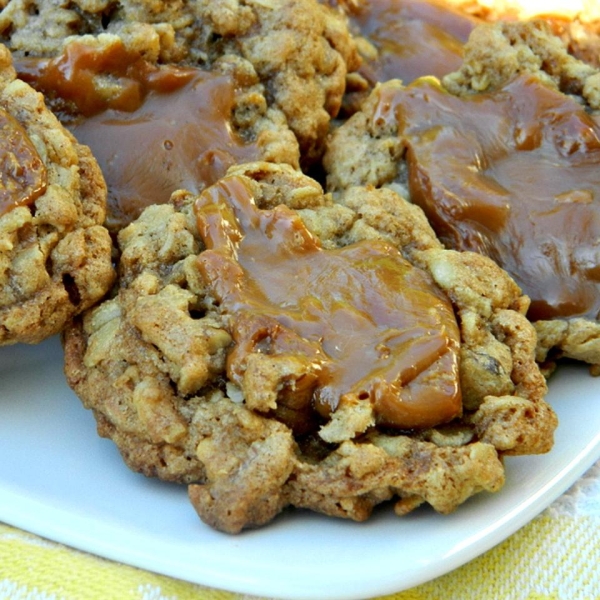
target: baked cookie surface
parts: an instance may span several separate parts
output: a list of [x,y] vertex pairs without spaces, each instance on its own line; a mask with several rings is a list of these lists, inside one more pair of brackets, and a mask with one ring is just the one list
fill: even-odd
[[495,22],[510,21],[514,22],[542,20],[550,26],[554,34],[561,38],[569,53],[576,58],[596,67],[600,67],[600,8],[595,0],[583,0],[571,5],[564,3],[548,6],[524,3],[517,0],[446,0],[449,6],[471,16],[491,23]]
[[[139,53],[152,63],[185,65],[211,71],[237,73],[236,84],[245,88],[253,87],[254,99],[247,94],[244,106],[236,110],[238,119],[266,119],[280,138],[289,135],[300,149],[304,163],[309,164],[320,156],[321,143],[328,130],[330,120],[339,110],[344,91],[347,72],[357,68],[358,56],[343,17],[315,0],[219,3],[204,1],[155,2],[146,0],[111,2],[49,2],[13,1],[9,0],[0,14],[0,38],[19,56],[59,56],[63,51],[65,43],[86,35],[97,36],[104,33],[118,37],[128,49]],[[298,159],[298,148],[290,147],[284,161],[291,164]],[[272,160],[261,154],[260,159]]]
[[[477,254],[452,252],[442,248],[420,210],[389,189],[349,188],[334,204],[315,181],[289,167],[260,162],[237,167],[198,197],[183,192],[174,195],[170,204],[152,206],[119,234],[120,276],[117,294],[77,319],[64,333],[67,378],[72,388],[96,417],[100,434],[114,440],[131,469],[188,485],[191,499],[202,520],[228,533],[264,524],[289,505],[356,520],[366,520],[375,505],[395,498],[395,511],[402,515],[425,501],[446,514],[476,492],[499,490],[504,480],[502,455],[545,452],[550,449],[557,417],[543,400],[547,386],[534,361],[535,332],[524,316],[527,303],[512,280],[490,260]],[[371,278],[354,304],[371,307],[371,318],[348,310],[334,283],[334,279],[359,281],[372,261],[381,261],[396,280],[407,276],[416,298],[398,298],[387,282]],[[429,385],[428,396],[444,397],[434,420],[420,421],[419,409],[406,416],[402,404],[409,404]],[[417,321],[405,325],[403,311],[380,313],[376,309],[389,296],[414,311]],[[346,343],[343,358],[364,351],[374,367],[363,373],[360,358],[341,370],[336,348]],[[271,282],[265,288],[247,277],[257,266],[245,253],[258,252],[260,280]],[[327,267],[319,267],[317,279],[305,275],[305,269],[327,256]],[[328,327],[314,319],[328,305]],[[292,270],[282,270],[277,262],[291,256]],[[339,277],[339,262],[353,265]],[[417,309],[426,298],[432,307]],[[379,340],[382,329],[394,334]],[[270,251],[274,239],[278,253]]]
[[572,57],[544,22],[478,25],[465,48],[465,61],[460,70],[439,80],[423,78],[406,87],[395,81],[380,85],[358,113],[333,134],[325,160],[329,187],[333,192],[353,186],[399,187],[404,195],[422,207],[446,247],[480,252],[491,257],[511,274],[532,301],[528,314],[539,333],[538,360],[552,368],[555,355],[571,357],[597,365],[600,359],[597,318],[600,296],[596,270],[598,263],[598,171],[600,132],[597,114],[598,70]]
[[106,189],[102,175],[88,148],[79,144],[46,107],[42,96],[16,77],[9,52],[3,45],[0,49],[0,114],[2,122],[2,148],[0,220],[0,344],[35,343],[60,331],[67,320],[89,307],[106,294],[115,279],[111,259],[112,244],[108,232],[102,225],[105,215]]
[[565,94],[582,98],[591,109],[598,110],[599,106],[600,72],[597,67],[580,60],[573,56],[560,38],[554,34],[551,25],[541,19],[528,22],[505,22],[481,25],[474,29],[464,49],[464,61],[459,69],[443,78],[444,86],[453,93],[462,94],[495,90],[506,84],[519,74],[530,74]]

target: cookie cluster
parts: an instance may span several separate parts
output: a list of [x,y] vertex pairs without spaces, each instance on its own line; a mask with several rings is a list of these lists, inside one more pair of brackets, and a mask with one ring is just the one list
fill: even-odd
[[563,356],[600,366],[600,175],[600,62],[595,21],[523,20],[457,3],[405,0],[342,3],[295,0],[160,2],[145,0],[46,2],[0,1],[0,125],[3,129],[0,198],[0,344],[34,343],[58,333],[62,334],[67,382],[97,420],[99,435],[113,439],[129,468],[188,486],[190,499],[201,520],[229,534],[265,524],[289,506],[364,521],[378,504],[390,501],[399,516],[425,503],[447,514],[476,493],[500,491],[505,479],[503,456],[550,452],[558,419],[546,401],[547,379]]

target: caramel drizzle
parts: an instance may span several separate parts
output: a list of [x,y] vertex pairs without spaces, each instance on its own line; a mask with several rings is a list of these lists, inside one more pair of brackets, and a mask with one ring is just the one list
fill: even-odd
[[222,311],[232,319],[232,334],[236,344],[228,359],[228,376],[242,387],[249,355],[289,356],[303,363],[302,376],[289,385],[296,391],[282,402],[305,420],[313,409],[326,418],[341,403],[370,399],[380,423],[404,429],[429,426],[450,420],[461,412],[457,362],[459,334],[451,305],[425,273],[406,262],[395,248],[384,242],[369,241],[334,250],[324,250],[296,213],[283,205],[267,212],[256,208],[251,189],[240,178],[229,177],[204,191],[195,205],[199,231],[207,248],[198,256],[199,271]]
[[2,161],[0,168],[0,216],[19,206],[30,205],[46,191],[48,182],[46,168],[40,156],[25,130],[16,119],[4,110],[0,109],[0,154]]
[[532,76],[521,75],[497,91],[460,97],[450,95],[435,80],[423,78],[404,88],[385,86],[380,90],[380,101],[373,118],[373,126],[395,127],[406,148],[411,198],[424,209],[437,234],[448,247],[479,252],[488,255],[509,272],[532,301],[528,316],[533,320],[579,316],[597,319],[600,309],[600,126],[576,101],[546,86]]

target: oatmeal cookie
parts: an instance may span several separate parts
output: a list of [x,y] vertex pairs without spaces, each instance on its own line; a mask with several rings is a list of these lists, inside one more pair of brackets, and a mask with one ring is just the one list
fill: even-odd
[[137,217],[146,206],[168,202],[172,192],[182,188],[196,193],[222,176],[230,165],[255,159],[299,165],[298,144],[280,111],[267,106],[263,87],[244,61],[232,59],[213,71],[174,65],[160,66],[145,58],[139,51],[126,46],[121,38],[113,34],[101,34],[97,36],[82,36],[67,44],[63,54],[50,59],[30,58],[20,60],[22,75],[46,95],[46,99],[77,139],[90,147],[102,170],[108,189],[107,227],[115,232]]
[[65,370],[70,385],[96,417],[100,434],[115,441],[128,465],[137,472],[188,484],[190,497],[202,520],[228,533],[264,524],[290,504],[338,517],[365,520],[378,503],[394,499],[396,512],[403,515],[425,501],[445,514],[479,491],[497,491],[504,482],[503,455],[545,452],[551,447],[556,418],[544,400],[546,385],[534,361],[535,333],[524,315],[527,303],[512,280],[490,260],[476,254],[447,251],[441,246],[420,210],[389,189],[351,188],[334,203],[317,182],[288,166],[261,162],[230,168],[229,175],[197,196],[178,191],[168,204],[151,206],[117,236],[121,252],[118,293],[73,322],[64,334]]
[[102,225],[105,214],[106,188],[100,171],[88,148],[77,143],[46,107],[42,96],[16,77],[8,50],[0,45],[0,119],[2,123],[2,154],[0,198],[0,345],[22,342],[35,343],[60,331],[68,319],[94,304],[107,292],[115,279],[111,260],[111,242],[108,232]]
[[277,121],[282,120],[298,139],[304,162],[308,164],[320,156],[322,139],[327,132],[330,120],[339,110],[345,87],[346,74],[358,67],[358,56],[342,15],[314,0],[284,0],[219,2],[179,0],[172,2],[150,0],[92,1],[84,0],[64,1],[7,0],[0,15],[0,38],[19,56],[55,56],[61,53],[65,42],[86,34],[110,33],[119,37],[129,49],[139,52],[149,61],[164,64],[183,64],[210,70],[241,70],[256,85],[260,84],[261,108],[262,115],[271,110]]
[[581,0],[568,4],[559,0],[541,5],[523,3],[516,0],[445,0],[448,6],[474,18],[491,23],[498,22],[530,22],[534,20],[542,20],[549,25],[554,33],[561,38],[570,54],[579,59],[595,67],[600,67],[600,7],[595,0]]
[[598,209],[600,146],[600,126],[596,113],[600,76],[594,68],[571,57],[544,23],[512,24],[480,25],[471,35],[463,67],[441,81],[425,77],[408,86],[392,81],[378,87],[356,115],[333,134],[325,160],[329,188],[336,193],[357,185],[395,188],[425,211],[436,233],[448,248],[481,252],[491,257],[508,271],[532,302],[528,314],[539,334],[538,359],[550,371],[558,355],[583,360],[594,366],[600,363],[599,327],[600,293],[598,282],[600,219]]
[[562,40],[553,33],[550,23],[540,20],[525,22],[507,22],[481,25],[474,29],[464,49],[464,61],[459,70],[444,77],[444,86],[453,93],[459,94],[497,90],[519,74],[531,73],[548,85],[554,87],[564,93],[579,96],[593,109],[598,110],[600,106],[600,72],[597,68],[578,59],[571,55]]

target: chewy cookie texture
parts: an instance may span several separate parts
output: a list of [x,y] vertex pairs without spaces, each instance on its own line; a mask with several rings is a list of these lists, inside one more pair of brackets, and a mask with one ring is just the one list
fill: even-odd
[[[231,532],[267,522],[288,504],[334,515],[364,520],[376,504],[397,496],[396,511],[403,514],[425,501],[446,513],[480,490],[497,490],[503,483],[502,455],[548,451],[556,418],[544,400],[545,382],[533,360],[536,334],[523,315],[527,303],[512,280],[490,260],[475,254],[446,251],[436,239],[421,211],[390,191],[352,188],[335,204],[313,180],[288,167],[257,163],[232,169],[226,179],[205,191],[199,200],[181,192],[167,205],[151,207],[118,235],[121,255],[118,294],[87,313],[65,332],[66,374],[72,387],[97,416],[101,434],[113,438],[130,466],[147,474],[190,484],[190,496],[201,517],[213,526]],[[388,347],[400,347],[395,363],[375,362],[373,383],[362,372],[332,410],[314,410],[315,396],[326,405],[328,384],[339,374],[334,350],[322,365],[321,328],[301,339],[285,326],[292,318],[273,302],[252,312],[265,290],[254,283],[240,284],[244,272],[231,256],[231,245],[245,239],[238,230],[282,204],[297,211],[308,229],[298,225],[291,247],[322,246],[321,253],[334,253],[366,242],[386,248],[388,259],[420,273],[420,298],[436,297],[431,310],[447,311],[450,305],[439,290],[445,292],[461,315],[460,325],[429,314],[412,320],[409,330],[382,337]],[[431,377],[437,389],[461,387],[464,408],[441,413],[417,433],[389,406],[379,409],[376,400],[384,395],[383,385],[396,386],[396,404],[401,397],[410,405]],[[254,289],[253,301],[235,296],[242,284]],[[460,371],[440,371],[430,367],[436,362],[462,366]],[[260,209],[254,212],[235,202],[240,196]],[[420,365],[401,366],[417,352],[422,357]],[[426,336],[428,349],[410,347]],[[288,289],[293,283],[282,279],[274,284]],[[344,302],[332,308],[333,323]],[[228,291],[226,277],[239,283]],[[364,339],[347,338],[350,344],[364,344]],[[350,345],[340,358],[357,350]],[[316,313],[315,306],[308,305],[309,316]]]
[[[190,500],[202,520],[225,533],[264,525],[290,506],[363,522],[380,503],[390,502],[399,516],[425,504],[447,514],[478,492],[502,489],[505,456],[549,452],[558,420],[545,399],[547,378],[562,356],[600,366],[597,209],[600,83],[593,21],[522,20],[519,14],[496,14],[480,3],[391,0],[372,2],[261,1],[207,2],[0,0],[0,39],[4,44],[0,112],[12,154],[27,166],[25,177],[4,168],[0,245],[0,343],[34,342],[62,330],[67,381],[97,421],[99,434],[114,440],[129,468],[188,486]],[[54,296],[56,322],[38,317]],[[416,46],[427,60],[412,60],[406,46]],[[30,302],[37,317],[29,326],[23,312]]]
[[18,343],[35,343],[61,331],[67,321],[102,298],[110,288],[115,278],[111,258],[112,245],[108,232],[103,226],[105,214],[106,189],[99,167],[86,146],[80,145],[45,106],[43,97],[16,76],[8,50],[0,45],[0,116],[2,131],[2,164],[0,206],[0,345]]
[[383,83],[372,92],[359,111],[333,133],[324,161],[330,190],[335,193],[356,184],[395,188],[423,208],[441,241],[449,248],[478,251],[491,257],[510,273],[532,301],[528,316],[534,323],[539,337],[536,357],[550,370],[557,355],[587,361],[595,371],[600,363],[600,339],[597,319],[600,297],[596,272],[599,225],[595,195],[599,183],[597,166],[600,155],[600,127],[597,120],[600,73],[596,67],[573,57],[545,21],[481,24],[473,30],[465,47],[462,67],[437,81],[422,77],[405,86],[397,80]]
[[138,52],[147,60],[164,64],[183,64],[213,71],[234,72],[245,79],[243,87],[259,83],[262,87],[262,106],[252,106],[258,99],[247,99],[249,105],[239,109],[238,118],[244,118],[243,113],[260,111],[261,117],[274,120],[278,127],[289,127],[298,140],[304,163],[308,164],[317,158],[331,117],[336,115],[344,93],[346,72],[358,66],[356,51],[341,16],[312,0],[289,2],[274,0],[255,2],[211,2],[207,0],[163,2],[148,0],[97,1],[44,2],[8,0],[0,15],[0,37],[18,56],[56,56],[62,52],[65,44],[80,36],[116,35],[130,50]]

